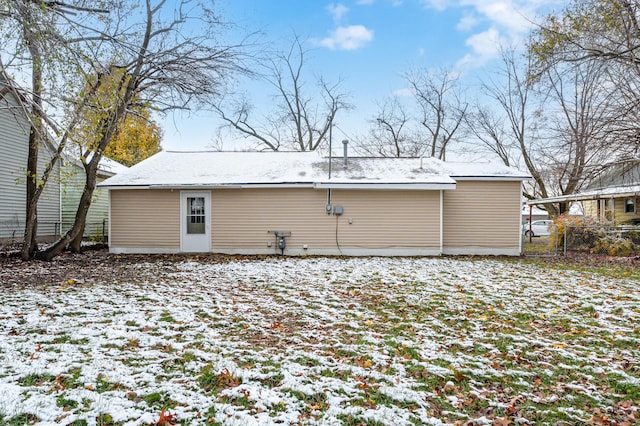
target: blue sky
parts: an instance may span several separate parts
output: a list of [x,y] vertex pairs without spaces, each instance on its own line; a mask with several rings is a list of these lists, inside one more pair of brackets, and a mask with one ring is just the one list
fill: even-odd
[[[261,31],[260,40],[271,48],[284,50],[289,48],[296,33],[309,50],[307,64],[310,74],[321,75],[330,81],[342,80],[342,90],[349,94],[353,109],[339,114],[336,120],[338,138],[350,138],[366,132],[369,120],[374,118],[378,104],[393,93],[406,94],[407,88],[402,75],[410,70],[446,68],[459,72],[463,83],[470,91],[477,87],[479,79],[495,66],[499,45],[521,45],[537,15],[544,14],[562,7],[565,2],[560,0],[349,0],[339,1],[297,0],[218,0],[217,9],[223,19],[237,26],[236,33]],[[171,115],[160,121],[165,131],[163,147],[170,150],[203,149],[212,144],[219,122],[211,112],[194,111],[188,116],[183,114]],[[247,86],[254,93],[258,105],[267,105],[259,87],[254,83]],[[224,149],[246,148],[228,137]]]

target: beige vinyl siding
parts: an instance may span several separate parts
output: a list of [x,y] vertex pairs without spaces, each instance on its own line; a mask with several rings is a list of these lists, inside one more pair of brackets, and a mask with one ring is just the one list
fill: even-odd
[[162,190],[110,190],[111,208],[110,225],[111,233],[109,239],[111,248],[145,248],[179,250],[180,246],[180,191]]
[[339,220],[339,242],[341,246],[357,248],[415,248],[440,250],[440,191],[374,191],[333,191],[333,205],[344,205],[344,213]]
[[[633,219],[640,218],[640,198],[636,198],[636,213],[625,213],[625,203],[627,199],[632,197],[621,197],[614,199],[614,212],[613,221],[617,224],[623,224],[628,222]],[[598,204],[602,202],[603,206],[605,202],[609,203],[611,199],[602,199],[598,200],[588,200],[582,202],[584,217],[591,217],[597,220],[605,221],[604,211],[601,211],[601,218],[598,214]]]
[[597,219],[598,217],[597,200],[586,200],[581,202],[582,204],[583,212],[585,216],[592,217]]
[[370,191],[352,190],[332,191],[332,205],[342,205],[345,213],[341,216],[326,215],[327,191],[308,188],[290,188],[286,189],[225,189],[212,191],[212,249],[266,249],[268,243],[275,244],[275,236],[267,231],[290,231],[292,236],[287,238],[287,249],[302,249],[305,244],[310,251],[336,248],[336,224],[338,241],[342,249],[355,248],[375,249],[396,248],[420,248],[439,249],[439,191]]
[[335,246],[333,233],[334,227],[332,217],[325,214],[326,192],[314,190],[310,188],[292,188],[288,189],[225,189],[212,191],[212,249],[258,249],[267,248],[267,243],[275,243],[275,236],[267,231],[290,231],[292,236],[287,238],[287,248],[301,248],[305,244],[315,248],[327,248]]
[[473,181],[457,180],[456,190],[444,191],[444,208],[443,219],[444,241],[444,251],[463,249],[506,249],[519,250],[520,244],[520,220],[521,212],[520,208],[521,186],[520,181]]
[[[640,208],[639,201],[640,203],[640,198],[634,197],[626,197],[622,198],[615,198],[615,221],[618,225],[630,221],[631,219],[640,218]],[[635,198],[636,208],[636,213],[625,213],[625,202],[630,198]]]

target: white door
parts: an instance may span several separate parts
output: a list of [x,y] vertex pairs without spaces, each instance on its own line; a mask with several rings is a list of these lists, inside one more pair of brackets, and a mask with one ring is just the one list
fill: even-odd
[[210,214],[211,206],[211,196],[209,191],[181,191],[181,252],[206,252],[210,251],[211,239],[211,218]]

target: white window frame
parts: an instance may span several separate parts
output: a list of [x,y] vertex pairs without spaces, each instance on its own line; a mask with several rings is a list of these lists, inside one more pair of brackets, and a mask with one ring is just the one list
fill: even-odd
[[[631,198],[625,198],[624,201],[624,213],[627,214],[636,214],[637,210],[637,201],[635,197]],[[627,206],[630,201],[633,206],[633,211],[627,211]]]

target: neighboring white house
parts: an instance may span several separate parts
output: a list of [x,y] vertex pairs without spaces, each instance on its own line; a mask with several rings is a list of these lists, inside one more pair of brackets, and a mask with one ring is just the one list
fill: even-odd
[[[76,161],[65,160],[62,170],[63,177],[61,181],[62,191],[62,233],[70,229],[74,222],[77,209],[86,180],[83,166]],[[107,235],[108,227],[108,190],[97,187],[94,191],[91,204],[86,219],[84,237],[100,240]],[[120,172],[125,171],[127,167],[111,159],[104,157],[100,161],[96,180],[98,184]]]
[[[26,177],[30,124],[22,105],[5,84],[0,79],[0,241],[21,241],[24,233],[26,205]],[[46,185],[38,203],[38,240],[52,240],[68,229],[73,222],[85,179],[84,171],[78,163],[65,159],[61,168],[59,161]],[[96,188],[88,216],[85,237],[98,236],[103,234],[103,224],[108,217],[107,191]],[[100,162],[97,181],[101,182],[128,167],[104,157]],[[41,175],[56,149],[48,144],[39,149],[38,170]]]
[[[5,84],[0,80],[0,240],[11,241],[22,239],[24,232],[26,204],[26,177],[30,124],[22,105]],[[46,185],[38,204],[38,238],[45,240],[54,238],[59,232],[59,225],[61,221],[60,178],[60,170],[57,166],[52,173],[50,182]],[[41,174],[52,155],[53,147],[46,145],[39,150],[38,169]]]

